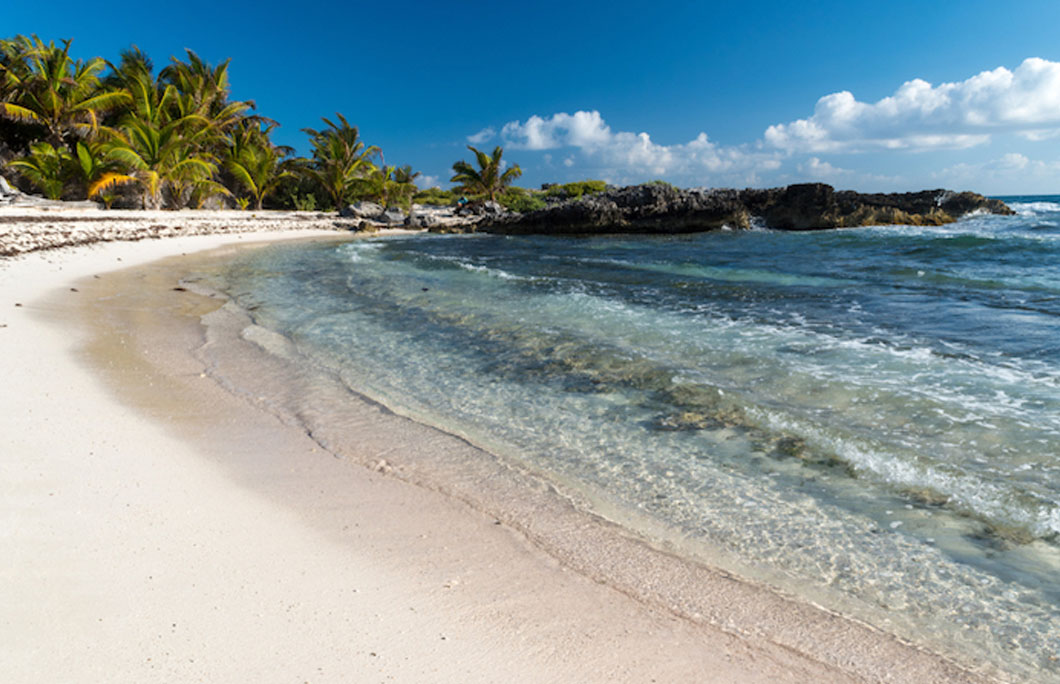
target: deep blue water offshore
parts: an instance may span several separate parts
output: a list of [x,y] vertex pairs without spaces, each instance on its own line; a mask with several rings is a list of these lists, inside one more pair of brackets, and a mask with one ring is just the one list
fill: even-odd
[[472,235],[372,239],[338,244],[279,245],[242,254],[224,272],[225,288],[257,323],[293,340],[308,362],[327,369],[353,389],[588,492],[610,506],[663,522],[676,536],[732,552],[762,572],[759,577],[917,639],[923,636],[1031,679],[1060,678],[1060,390],[1060,197],[1003,197],[1019,213],[1011,217],[976,215],[945,227],[875,227],[816,232],[725,231],[678,237],[549,238]]

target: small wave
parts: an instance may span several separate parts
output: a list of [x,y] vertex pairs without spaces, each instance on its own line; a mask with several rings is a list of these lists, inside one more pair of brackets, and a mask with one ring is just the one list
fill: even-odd
[[471,272],[488,274],[487,275],[505,280],[518,281],[536,281],[540,278],[525,276],[521,276],[499,269],[456,260],[454,262],[458,267]]
[[1020,216],[1035,216],[1042,213],[1056,212],[1060,212],[1060,203],[1045,201],[1038,201],[1034,202],[1013,202],[1008,205]]
[[380,242],[365,241],[352,241],[339,249],[346,255],[347,260],[351,263],[360,263],[366,261],[373,255],[379,252],[385,246]]
[[486,266],[468,261],[460,257],[433,255],[424,255],[430,260],[443,262],[454,266],[462,270],[474,273],[479,273],[504,280],[529,282],[543,280],[543,278],[532,276],[525,276],[514,274],[499,268]]
[[1060,533],[1060,505],[999,483],[985,481],[970,473],[948,472],[944,465],[918,462],[888,450],[882,450],[856,440],[833,434],[819,427],[762,407],[751,406],[746,409],[748,414],[770,429],[801,435],[809,444],[836,455],[861,473],[898,489],[930,489],[947,496],[956,507],[987,521],[1017,526],[1026,530],[1036,538],[1048,538]]

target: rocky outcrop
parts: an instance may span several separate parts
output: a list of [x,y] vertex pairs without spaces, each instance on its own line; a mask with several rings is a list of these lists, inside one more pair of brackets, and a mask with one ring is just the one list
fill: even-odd
[[806,230],[889,224],[938,225],[951,222],[968,213],[979,211],[1001,214],[1013,213],[1004,203],[969,192],[956,193],[942,190],[892,194],[865,194],[848,191],[837,192],[829,185],[814,183],[767,189],[680,189],[664,184],[648,184],[621,188],[521,215],[500,218],[480,225],[479,231],[504,233],[579,234],[625,233],[673,234],[705,231],[723,228],[748,229],[757,218],[765,227],[788,230]]
[[911,193],[867,194],[850,191],[835,191],[831,186],[823,184],[801,184],[779,188],[760,190],[749,189],[741,192],[742,200],[752,215],[760,217],[768,227],[787,230],[808,230],[875,225],[939,225],[950,223],[967,214],[979,211],[1004,215],[1015,213],[1002,202],[969,192],[958,193],[939,189]]
[[381,229],[403,227],[414,229],[429,229],[435,232],[463,232],[473,230],[475,225],[485,217],[500,218],[504,216],[503,209],[496,205],[498,212],[481,211],[477,212],[459,210],[455,207],[430,205],[412,204],[408,214],[398,207],[385,207],[373,202],[361,201],[345,207],[339,211],[340,218],[358,219],[358,230],[373,232]]

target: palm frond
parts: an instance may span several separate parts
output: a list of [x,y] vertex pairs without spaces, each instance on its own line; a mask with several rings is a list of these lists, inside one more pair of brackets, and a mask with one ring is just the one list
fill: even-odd
[[0,114],[5,118],[22,123],[43,123],[42,119],[37,113],[30,109],[19,105],[7,102],[0,102]]
[[124,184],[135,182],[138,180],[133,176],[114,172],[109,172],[103,174],[100,178],[88,186],[87,197],[91,198],[113,187]]

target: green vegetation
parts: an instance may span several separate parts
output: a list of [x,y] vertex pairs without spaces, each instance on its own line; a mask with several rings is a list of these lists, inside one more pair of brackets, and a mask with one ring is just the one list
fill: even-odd
[[254,103],[230,99],[229,60],[214,67],[189,50],[184,61],[175,57],[157,75],[150,59],[136,47],[122,52],[116,65],[98,56],[83,62],[70,56],[70,39],[57,44],[22,35],[0,41],[0,163],[16,173],[22,185],[31,185],[51,199],[100,199],[108,206],[117,202],[149,208],[203,207],[211,201],[237,207],[339,208],[354,200],[372,198],[388,204],[408,205],[415,193],[418,174],[409,167],[384,167],[380,150],[361,141],[357,130],[340,113],[321,130],[306,129],[312,151],[311,158],[293,158],[293,150],[271,143],[271,134],[278,124],[254,112]]
[[555,198],[566,199],[576,199],[581,197],[586,194],[590,195],[602,193],[606,190],[607,184],[601,180],[586,180],[571,183],[550,185],[545,192],[546,196]]
[[294,175],[292,162],[283,158],[289,154],[291,150],[271,145],[268,138],[274,124],[263,127],[256,123],[242,122],[237,127],[230,139],[230,143],[226,148],[226,156],[224,167],[236,182],[254,201],[256,211],[262,209],[264,197],[273,193],[284,179]]
[[341,208],[355,199],[355,189],[376,167],[372,160],[381,151],[377,147],[365,145],[360,139],[357,127],[350,125],[343,115],[337,114],[338,124],[324,118],[327,128],[320,131],[312,129],[302,129],[309,135],[313,150],[313,158],[303,165],[303,173],[317,182],[329,196],[332,207]]
[[509,186],[498,195],[496,201],[507,210],[522,213],[543,209],[547,206],[543,198],[544,193],[540,191],[529,190],[519,187],[513,186]]
[[458,195],[450,190],[445,190],[435,187],[416,192],[412,198],[412,202],[425,205],[450,206],[454,205],[458,199]]
[[419,192],[415,180],[421,175],[408,166],[386,166],[381,149],[362,140],[358,129],[339,112],[319,130],[305,129],[311,150],[310,158],[296,158],[293,149],[272,143],[271,136],[279,124],[255,112],[254,102],[230,99],[229,59],[213,66],[188,49],[183,59],[174,58],[157,73],[151,59],[135,46],[120,53],[116,64],[97,56],[84,61],[70,56],[71,39],[55,43],[21,35],[0,41],[0,167],[13,171],[20,186],[34,188],[51,199],[93,199],[110,206],[175,209],[210,206],[253,208],[337,209],[357,200],[371,200],[387,206],[409,207],[413,203],[452,206],[463,195],[474,201],[494,200],[510,211],[525,212],[545,208],[547,199],[573,199],[605,191],[604,181],[589,180],[552,186],[541,192],[511,185],[522,173],[518,164],[506,168],[500,145],[489,154],[468,145],[475,159],[453,163],[452,190],[433,188]]
[[471,164],[462,160],[454,163],[452,167],[454,174],[450,181],[459,184],[456,190],[470,196],[476,196],[497,202],[497,195],[521,175],[522,171],[517,164],[502,171],[503,165],[502,161],[503,149],[497,145],[491,156],[471,146],[467,148],[474,153],[479,168],[475,169]]

